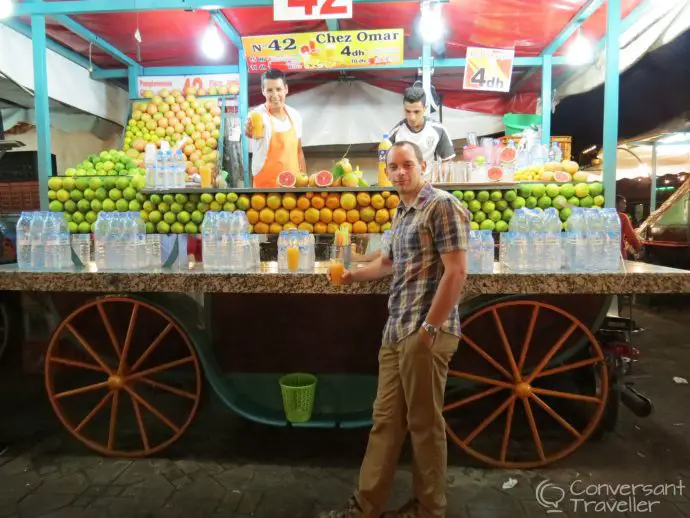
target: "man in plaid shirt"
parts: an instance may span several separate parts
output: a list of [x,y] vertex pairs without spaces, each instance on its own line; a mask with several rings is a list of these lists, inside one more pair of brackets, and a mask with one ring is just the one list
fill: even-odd
[[[360,473],[358,489],[342,510],[321,513],[319,518],[445,518],[446,504],[445,492],[447,460],[446,436],[442,411],[449,362],[457,349],[460,335],[458,305],[466,277],[466,254],[469,232],[469,217],[461,204],[449,193],[434,188],[422,178],[426,166],[419,148],[413,143],[401,141],[394,144],[387,155],[387,174],[402,198],[392,228],[391,254],[387,257],[380,257],[362,268],[344,272],[343,283],[373,280],[392,275],[387,321],[379,354],[379,375],[377,395],[373,410],[373,425]],[[413,469],[414,498],[400,510],[381,514],[390,490],[402,446],[409,431],[414,454]]]

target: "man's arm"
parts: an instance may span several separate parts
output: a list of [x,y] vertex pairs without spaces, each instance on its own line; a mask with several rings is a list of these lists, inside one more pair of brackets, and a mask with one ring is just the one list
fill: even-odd
[[365,266],[348,272],[343,276],[343,280],[347,283],[356,282],[360,282],[376,280],[392,275],[392,262],[387,258],[380,256]]
[[435,151],[436,156],[442,161],[449,161],[456,157],[455,150],[451,139],[445,128],[441,126],[437,126],[440,132],[440,138]]
[[306,161],[303,150],[302,145],[301,138],[298,142],[298,158],[300,170],[305,173],[307,172]]
[[466,250],[458,250],[456,251],[447,253],[440,255],[444,266],[444,271],[435,294],[428,314],[426,319],[428,323],[435,327],[440,328],[442,324],[448,320],[451,310],[458,305],[463,290],[467,275],[466,260]]
[[621,223],[622,227],[622,231],[625,241],[637,252],[641,251],[642,244],[638,238],[634,230],[631,222],[627,214],[620,214]]

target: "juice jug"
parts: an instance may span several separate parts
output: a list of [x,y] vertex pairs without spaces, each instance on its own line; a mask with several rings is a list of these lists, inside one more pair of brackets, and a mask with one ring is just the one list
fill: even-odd
[[384,134],[382,140],[379,145],[378,150],[378,177],[377,186],[391,186],[392,184],[389,179],[386,173],[386,159],[388,151],[392,148],[392,144],[388,137],[388,134]]

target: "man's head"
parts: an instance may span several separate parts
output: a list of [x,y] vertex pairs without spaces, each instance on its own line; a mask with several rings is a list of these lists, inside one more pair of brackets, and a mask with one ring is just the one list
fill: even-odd
[[408,126],[413,129],[419,129],[423,126],[426,109],[426,95],[421,85],[415,83],[414,85],[406,89],[403,99],[403,101],[405,116]]
[[387,174],[392,183],[401,195],[415,194],[422,184],[422,174],[426,171],[426,166],[421,149],[414,143],[406,141],[398,141],[392,146],[387,155]]
[[284,107],[285,99],[288,92],[287,79],[286,81],[285,74],[280,70],[274,69],[270,69],[262,75],[261,83],[262,85],[262,92],[266,100],[268,107],[272,109],[280,109]]
[[616,198],[616,208],[618,212],[625,212],[627,208],[627,199],[622,195],[617,195]]

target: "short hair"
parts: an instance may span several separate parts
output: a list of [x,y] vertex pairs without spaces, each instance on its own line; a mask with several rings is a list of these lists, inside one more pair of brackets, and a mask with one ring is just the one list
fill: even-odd
[[284,72],[278,69],[273,69],[271,68],[264,72],[261,78],[261,85],[263,90],[263,88],[266,80],[270,79],[275,80],[282,79],[283,83],[287,86],[287,79]]
[[420,147],[416,143],[409,141],[397,141],[392,145],[391,149],[395,148],[399,148],[407,146],[411,147],[413,150],[416,158],[420,166],[424,160],[422,151]]
[[624,195],[619,194],[617,195],[616,196],[616,202],[617,204],[621,202],[627,202],[627,200]]
[[403,103],[414,103],[419,102],[426,107],[426,94],[423,88],[417,83],[416,83],[406,89],[404,95],[403,99]]

